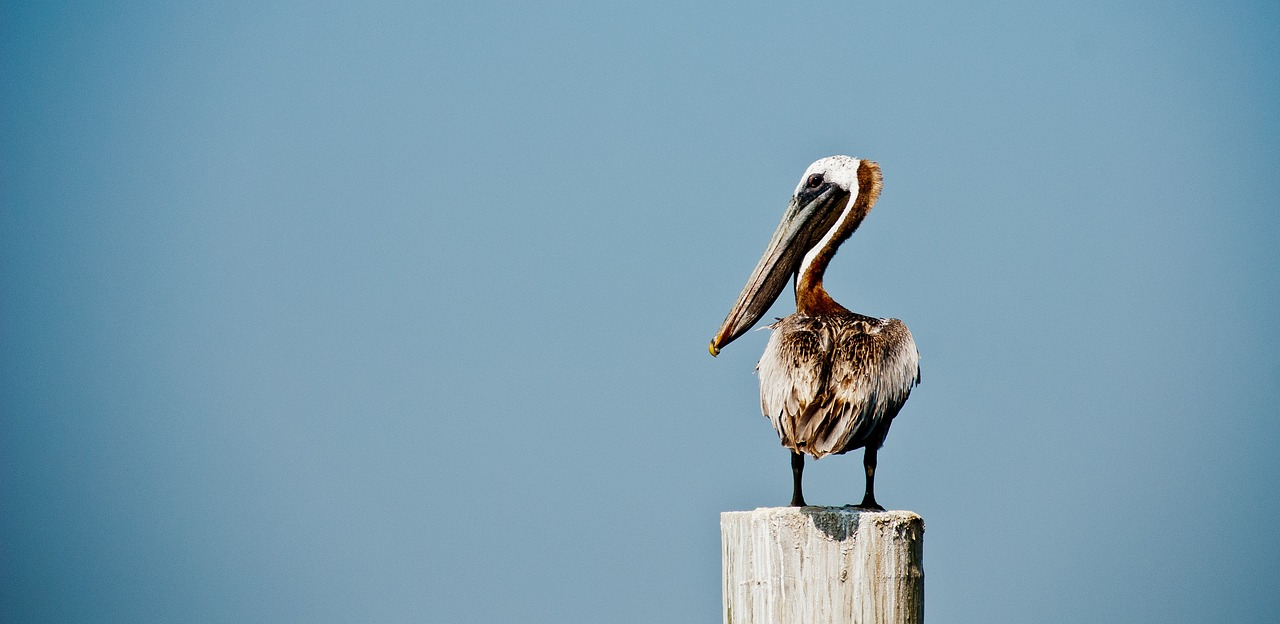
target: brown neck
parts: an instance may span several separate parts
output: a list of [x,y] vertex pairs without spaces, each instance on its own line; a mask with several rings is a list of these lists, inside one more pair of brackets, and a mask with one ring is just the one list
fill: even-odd
[[813,257],[803,264],[797,277],[795,290],[798,313],[811,316],[846,310],[834,301],[825,290],[822,283],[824,273],[839,246],[856,230],[879,196],[882,184],[879,166],[874,162],[863,160],[859,165],[857,173],[858,183],[858,194],[846,208],[829,233],[817,244],[821,245],[805,255]]

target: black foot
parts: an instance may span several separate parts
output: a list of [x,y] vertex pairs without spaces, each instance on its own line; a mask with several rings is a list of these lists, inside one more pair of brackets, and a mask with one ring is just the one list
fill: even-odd
[[865,499],[853,508],[868,511],[884,511],[886,510],[873,499]]
[[804,507],[808,506],[802,497],[793,497],[789,505],[793,507]]

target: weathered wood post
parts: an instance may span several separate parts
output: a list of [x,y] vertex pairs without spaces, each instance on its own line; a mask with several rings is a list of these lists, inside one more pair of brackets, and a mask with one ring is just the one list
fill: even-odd
[[915,624],[923,623],[923,519],[909,511],[865,512],[849,507],[785,507],[721,513],[723,573],[723,611],[725,624],[797,624],[812,623]]

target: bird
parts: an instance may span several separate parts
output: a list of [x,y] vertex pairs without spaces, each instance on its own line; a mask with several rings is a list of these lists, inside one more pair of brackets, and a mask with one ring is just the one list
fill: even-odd
[[892,422],[920,381],[919,353],[908,327],[899,319],[874,317],[852,312],[833,300],[823,286],[824,273],[840,245],[858,228],[880,196],[883,175],[877,162],[840,155],[819,159],[806,169],[759,261],[708,348],[712,356],[753,327],[783,291],[788,281],[794,282],[796,312],[767,326],[772,332],[757,367],[762,412],[770,420],[784,447],[790,449],[793,484],[791,506],[806,507],[801,484],[806,454],[818,458],[864,448],[865,491],[858,510],[884,511],[875,498],[874,485],[877,457]]

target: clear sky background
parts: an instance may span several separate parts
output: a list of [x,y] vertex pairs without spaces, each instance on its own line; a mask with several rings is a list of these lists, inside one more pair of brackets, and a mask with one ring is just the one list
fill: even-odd
[[[4,3],[0,24],[0,620],[60,622],[718,622],[720,613],[718,513],[788,502],[788,457],[759,411],[754,367],[767,333],[751,332],[713,360],[705,347],[744,283],[805,167],[839,152],[879,161],[886,181],[881,202],[831,265],[826,286],[855,311],[904,319],[922,351],[923,378],[880,452],[879,501],[926,518],[927,615],[931,622],[1263,621],[1280,612],[1280,353],[1280,10],[1274,2],[946,3],[900,8],[858,3],[751,4],[297,3]],[[809,463],[806,494],[814,504],[855,503],[863,493],[859,454]],[[773,315],[791,312],[785,293]]]

